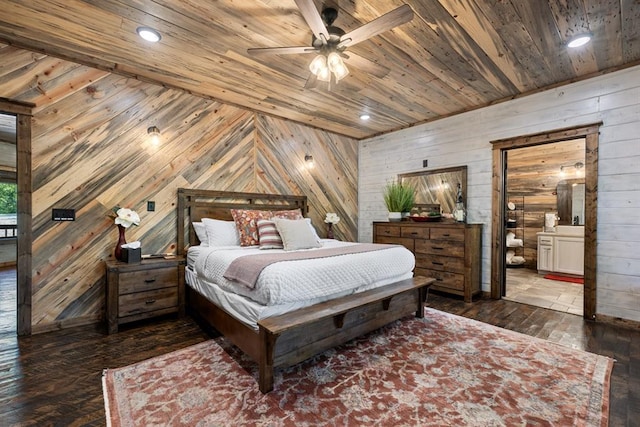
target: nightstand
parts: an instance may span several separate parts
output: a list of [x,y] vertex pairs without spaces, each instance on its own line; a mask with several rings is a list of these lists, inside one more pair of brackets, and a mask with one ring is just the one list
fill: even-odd
[[117,261],[106,261],[106,311],[107,329],[109,334],[117,332],[119,325],[126,323],[154,317],[170,313],[177,313],[183,317],[185,310],[184,276],[185,260],[182,256],[169,259],[160,258],[154,259],[146,259],[139,263],[125,263]]

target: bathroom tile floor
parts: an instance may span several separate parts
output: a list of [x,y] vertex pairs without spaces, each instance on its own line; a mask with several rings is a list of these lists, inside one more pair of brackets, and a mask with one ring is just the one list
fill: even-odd
[[506,295],[503,299],[582,316],[584,295],[583,285],[572,283],[545,279],[537,271],[524,268],[506,268]]

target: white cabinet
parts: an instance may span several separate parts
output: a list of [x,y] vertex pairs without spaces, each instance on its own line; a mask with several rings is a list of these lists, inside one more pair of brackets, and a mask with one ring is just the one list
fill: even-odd
[[554,271],[559,272],[578,275],[583,275],[584,271],[584,239],[580,237],[558,236],[554,238]]
[[566,235],[541,231],[538,235],[538,260],[537,267],[540,272],[557,272],[578,275],[584,275],[584,238],[575,234],[571,235]]
[[537,269],[543,271],[553,271],[553,264],[554,260],[553,255],[553,238],[546,236],[538,236],[538,258]]

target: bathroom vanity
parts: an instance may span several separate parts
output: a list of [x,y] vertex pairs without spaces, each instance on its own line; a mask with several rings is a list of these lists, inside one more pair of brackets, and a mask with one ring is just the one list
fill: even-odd
[[584,275],[584,226],[567,226],[559,225],[554,232],[537,232],[538,246],[538,262],[537,267],[539,273],[554,272],[564,273],[576,275]]

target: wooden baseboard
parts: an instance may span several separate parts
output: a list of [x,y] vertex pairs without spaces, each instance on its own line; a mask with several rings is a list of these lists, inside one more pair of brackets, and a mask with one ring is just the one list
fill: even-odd
[[640,330],[640,322],[632,320],[626,319],[600,314],[596,314],[596,322],[609,324],[618,327],[635,330],[637,331]]

